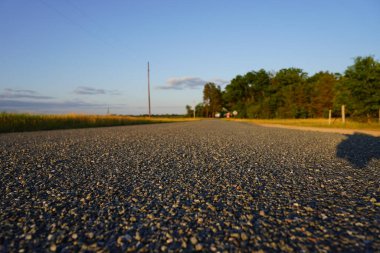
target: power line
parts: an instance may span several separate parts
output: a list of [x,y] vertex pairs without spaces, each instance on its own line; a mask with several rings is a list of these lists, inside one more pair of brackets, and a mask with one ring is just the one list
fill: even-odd
[[65,0],[66,4],[67,3],[74,9],[83,17],[90,21],[98,27],[102,28],[100,29],[102,30],[109,34],[109,29],[100,23],[95,19],[89,15],[88,15],[86,11],[77,4],[77,2],[74,2],[70,0]]
[[[89,29],[88,29],[78,22],[77,22],[73,19],[57,8],[46,1],[44,0],[39,0],[43,5],[51,10],[63,18],[66,22],[71,24],[71,25],[75,26],[81,30],[94,39],[98,40],[105,44],[114,48],[114,46],[107,41],[105,40]],[[83,15],[83,11],[81,11],[82,16]]]

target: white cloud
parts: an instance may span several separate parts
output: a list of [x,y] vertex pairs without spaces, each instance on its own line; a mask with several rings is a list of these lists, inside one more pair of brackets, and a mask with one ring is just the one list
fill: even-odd
[[210,82],[214,82],[218,85],[224,85],[229,82],[219,78],[217,78],[210,80],[205,80],[201,78],[197,77],[172,77],[167,80],[165,86],[159,86],[158,89],[169,89],[178,90],[191,89],[195,89],[203,87],[206,83]]
[[75,94],[80,95],[103,95],[107,94],[112,95],[120,95],[120,92],[116,90],[97,89],[95,88],[83,86],[79,86],[81,87],[77,87],[74,91]]
[[1,94],[0,92],[0,99],[21,99],[19,98],[26,99],[31,99],[40,100],[51,99],[54,97],[40,95],[35,91],[31,90],[27,90],[17,89],[5,88]]
[[87,103],[89,102],[70,100],[72,101],[64,101],[60,102],[56,101],[45,102],[39,101],[30,101],[8,100],[0,100],[0,107],[2,111],[31,112],[29,111],[36,112],[53,113],[87,111],[106,111],[107,105],[105,104]]

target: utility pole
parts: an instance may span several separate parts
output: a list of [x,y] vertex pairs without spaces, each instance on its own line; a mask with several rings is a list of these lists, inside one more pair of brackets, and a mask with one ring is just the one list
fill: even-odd
[[332,111],[333,110],[329,109],[329,117],[328,124],[331,125],[331,123]]
[[[196,105],[194,100],[193,102],[194,106],[193,116],[194,120],[196,116]],[[379,111],[380,113],[380,110]]]
[[149,60],[148,63],[148,101],[149,113],[149,117],[151,117],[151,109],[150,94],[150,71]]
[[342,105],[341,109],[342,119],[342,123],[345,124],[345,105]]

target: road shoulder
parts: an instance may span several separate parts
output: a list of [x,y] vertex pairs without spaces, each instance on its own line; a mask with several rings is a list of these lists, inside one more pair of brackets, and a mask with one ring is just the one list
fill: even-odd
[[380,131],[372,130],[349,129],[333,128],[327,128],[311,127],[295,126],[276,124],[258,123],[254,122],[253,124],[254,124],[265,127],[282,128],[300,130],[304,131],[308,131],[327,132],[332,133],[347,134],[351,135],[355,133],[359,133],[373,136],[378,137],[380,136]]

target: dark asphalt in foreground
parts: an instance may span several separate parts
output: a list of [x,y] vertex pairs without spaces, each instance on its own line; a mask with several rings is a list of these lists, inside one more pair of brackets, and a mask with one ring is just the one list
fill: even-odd
[[249,124],[213,120],[196,122],[90,129],[54,131],[0,135],[0,252],[56,251],[61,252],[86,251],[208,251],[233,252],[238,251],[277,252],[380,252],[380,139],[363,135],[345,135],[260,127]]

